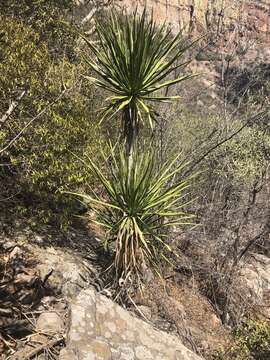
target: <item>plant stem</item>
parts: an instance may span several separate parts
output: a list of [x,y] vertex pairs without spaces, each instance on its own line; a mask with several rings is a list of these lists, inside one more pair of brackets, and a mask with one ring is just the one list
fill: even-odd
[[138,130],[138,124],[137,113],[135,107],[131,105],[125,109],[123,114],[124,120],[124,132],[126,147],[126,153],[128,164],[128,181],[130,181],[130,178],[133,165],[134,154],[135,146],[137,138]]

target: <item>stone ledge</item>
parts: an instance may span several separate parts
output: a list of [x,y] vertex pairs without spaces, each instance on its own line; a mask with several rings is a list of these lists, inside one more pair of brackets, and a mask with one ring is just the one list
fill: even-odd
[[105,297],[97,293],[91,289],[82,291],[72,303],[70,313],[70,325],[67,340],[67,347],[61,351],[60,360],[202,360],[202,358],[192,352],[183,345],[177,337],[168,334],[155,329],[150,325]]

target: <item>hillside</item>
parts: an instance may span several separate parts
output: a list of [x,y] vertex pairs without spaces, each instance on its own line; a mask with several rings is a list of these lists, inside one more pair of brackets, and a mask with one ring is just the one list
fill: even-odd
[[0,323],[0,359],[85,360],[262,360],[270,358],[270,123],[270,1],[156,0],[77,0],[27,1],[3,0],[0,4]]

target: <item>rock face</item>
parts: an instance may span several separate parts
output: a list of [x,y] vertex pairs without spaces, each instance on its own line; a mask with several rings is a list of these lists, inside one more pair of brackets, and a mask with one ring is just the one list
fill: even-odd
[[154,19],[159,23],[167,22],[174,31],[182,30],[189,33],[196,32],[200,33],[218,27],[218,30],[222,30],[222,26],[230,24],[235,21],[252,31],[262,33],[266,35],[270,31],[269,18],[269,0],[243,0],[245,1],[234,0],[142,0],[137,1],[131,0],[101,0],[97,2],[93,2],[85,0],[74,0],[75,8],[75,18],[91,19],[93,12],[93,7],[102,8],[107,8],[112,5],[119,9],[123,8],[131,11],[137,8],[140,12],[145,6],[149,11],[153,11]]
[[36,269],[39,271],[41,277],[43,278],[53,269],[53,273],[49,278],[50,285],[69,299],[75,296],[84,288],[88,286],[88,283],[95,272],[94,268],[88,263],[75,254],[70,251],[49,247],[45,249],[41,249],[33,246],[29,248],[35,255],[38,262]]
[[[48,235],[39,235],[27,228],[25,228],[8,237],[0,233],[0,248],[9,251],[9,261],[18,268],[27,253],[32,258],[35,263],[35,269],[37,274],[44,280],[47,278],[46,282],[56,293],[64,295],[68,300],[78,295],[82,289],[88,288],[90,283],[92,286],[94,282],[98,286],[95,282],[99,269],[94,265],[96,253],[89,244],[92,239],[74,231],[68,234],[70,239],[59,237],[59,239],[50,239],[51,233],[48,229]],[[24,274],[20,274],[18,278],[22,283],[26,281],[31,282],[31,279]],[[76,242],[82,243],[83,253],[79,246],[74,249],[70,247],[70,243]],[[67,247],[60,247],[56,245],[61,241],[67,242]],[[83,257],[86,254],[94,260],[90,262]],[[33,281],[36,279],[33,276]]]
[[70,324],[67,340],[67,347],[61,351],[60,360],[169,360],[203,360],[201,358],[189,350],[181,343],[177,337],[168,334],[154,329],[151,325],[137,318],[133,315],[110,300],[92,290],[89,289],[81,292],[71,305]]
[[270,289],[270,258],[264,255],[254,254],[253,257],[253,261],[248,264],[244,267],[242,271],[241,276],[246,285],[246,287],[250,294],[253,300],[257,303],[263,303],[265,293],[269,293]]

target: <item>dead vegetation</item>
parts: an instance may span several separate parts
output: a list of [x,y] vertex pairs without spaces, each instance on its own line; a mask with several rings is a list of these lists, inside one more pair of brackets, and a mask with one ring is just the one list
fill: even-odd
[[62,333],[53,333],[49,331],[38,330],[36,325],[38,317],[46,311],[57,311],[57,303],[63,303],[59,310],[65,317],[66,311],[66,304],[54,294],[47,282],[52,272],[49,272],[45,277],[41,278],[35,268],[36,261],[32,253],[26,252],[23,247],[16,246],[6,250],[2,248],[0,250],[0,342],[0,359],[25,360],[35,358],[40,354],[44,355],[43,359],[56,359],[60,349],[63,345],[65,340]]
[[227,347],[231,340],[231,337],[229,329],[224,328],[221,321],[210,302],[203,296],[200,293],[198,285],[194,278],[185,277],[185,282],[179,274],[175,272],[163,283],[157,279],[148,284],[142,297],[137,299],[137,313],[144,317],[158,328],[164,331],[175,333],[187,347],[204,357],[208,357],[221,346]]

